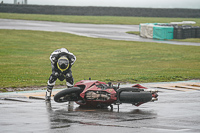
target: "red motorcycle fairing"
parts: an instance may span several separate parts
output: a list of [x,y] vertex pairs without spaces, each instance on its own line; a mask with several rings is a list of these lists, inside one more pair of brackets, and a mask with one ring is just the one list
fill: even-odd
[[139,84],[134,85],[131,87],[135,87],[141,89],[149,89],[145,87],[144,87]]
[[84,103],[83,101],[76,101],[76,103],[80,105],[97,107],[98,106],[106,106],[104,107],[111,105],[113,103],[117,100],[116,95],[116,91],[111,87],[107,86],[105,82],[97,81],[99,80],[83,80],[78,82],[73,86],[75,87],[79,87],[83,89],[83,91],[80,95],[81,98],[84,99]]

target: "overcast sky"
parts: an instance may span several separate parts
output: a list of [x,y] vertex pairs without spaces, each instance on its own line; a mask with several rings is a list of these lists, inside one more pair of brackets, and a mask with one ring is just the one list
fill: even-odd
[[[104,6],[121,7],[138,7],[163,8],[191,8],[200,9],[200,0],[28,0],[28,4],[47,5],[57,5],[76,6]],[[14,0],[0,0],[1,1],[2,1],[5,3],[14,3]],[[25,0],[16,0],[21,3]]]

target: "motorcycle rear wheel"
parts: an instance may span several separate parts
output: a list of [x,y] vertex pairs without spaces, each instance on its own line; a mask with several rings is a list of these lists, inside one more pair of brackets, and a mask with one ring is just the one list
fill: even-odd
[[119,98],[121,103],[130,103],[134,104],[136,103],[143,102],[143,103],[151,101],[152,97],[152,94],[149,92],[141,91],[139,92],[121,92]]
[[82,91],[83,90],[79,87],[71,87],[73,88],[69,88],[61,91],[57,93],[54,97],[54,101],[59,103],[71,101],[77,101],[79,99],[79,95]]

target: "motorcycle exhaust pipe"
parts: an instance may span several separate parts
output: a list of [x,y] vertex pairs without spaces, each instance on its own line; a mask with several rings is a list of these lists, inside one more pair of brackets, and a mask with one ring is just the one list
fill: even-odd
[[152,98],[151,102],[152,101],[153,102],[158,100],[158,98]]
[[159,90],[151,89],[144,89],[144,91],[153,93],[157,93],[158,91]]

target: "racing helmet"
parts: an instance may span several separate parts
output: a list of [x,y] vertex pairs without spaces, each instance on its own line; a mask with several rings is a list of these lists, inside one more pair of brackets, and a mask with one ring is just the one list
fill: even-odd
[[69,62],[68,58],[67,58],[64,56],[63,56],[59,58],[57,64],[58,69],[62,71],[64,71],[68,69],[69,67]]

